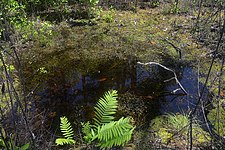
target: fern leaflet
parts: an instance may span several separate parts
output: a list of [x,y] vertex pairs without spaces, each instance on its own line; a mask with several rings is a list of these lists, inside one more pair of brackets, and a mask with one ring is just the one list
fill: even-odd
[[70,144],[74,144],[76,142],[72,139],[58,138],[57,138],[55,142],[57,145],[57,146],[60,145]]

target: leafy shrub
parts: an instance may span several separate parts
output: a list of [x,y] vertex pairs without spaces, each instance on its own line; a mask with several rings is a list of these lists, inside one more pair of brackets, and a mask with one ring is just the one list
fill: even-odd
[[[0,37],[5,35],[5,32],[8,32],[10,33],[11,29],[10,31],[9,29],[21,27],[26,25],[27,21],[26,13],[24,11],[25,7],[26,6],[22,5],[15,0],[2,0],[0,4],[0,24],[2,25],[0,29]],[[6,28],[8,28],[7,31],[6,30]]]
[[55,8],[63,6],[63,5],[68,3],[68,0],[21,0],[22,4],[26,7],[26,11],[29,12],[36,12],[46,10],[50,8],[53,9],[51,8]]
[[38,41],[44,45],[49,42],[49,38],[48,37],[52,36],[52,24],[48,22],[40,20],[40,17],[37,17],[37,19],[30,22],[27,18],[25,10],[26,6],[21,4],[14,0],[3,0],[0,4],[0,10],[1,8],[0,17],[0,25],[1,23],[3,28],[0,28],[0,37],[3,37],[7,39],[5,40],[9,40],[4,36],[7,35],[20,35],[17,37],[21,37],[23,43],[24,42],[31,40]]
[[[84,10],[85,13],[86,11],[87,15],[86,17],[90,19],[90,18],[94,18],[98,16],[101,10],[102,9],[100,9],[96,7],[99,2],[99,0],[79,0],[79,4],[84,6],[85,9]],[[82,11],[81,9],[80,11]]]
[[48,37],[52,36],[53,35],[52,24],[46,21],[41,21],[38,17],[37,20],[33,21],[28,21],[26,26],[21,27],[16,30],[22,35],[23,40],[27,41],[28,40],[37,40],[42,43],[48,43]]
[[171,0],[171,2],[169,3],[165,3],[162,9],[162,13],[165,14],[172,14],[185,13],[190,12],[190,8],[189,6],[193,5],[194,2],[189,1],[185,0]]

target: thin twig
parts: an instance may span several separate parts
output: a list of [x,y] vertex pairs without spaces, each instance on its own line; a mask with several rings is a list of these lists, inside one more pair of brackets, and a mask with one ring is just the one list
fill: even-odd
[[[215,56],[214,54],[210,65],[206,79],[203,87],[201,91],[200,97],[199,98],[196,104],[196,106],[191,113],[192,116],[196,111],[199,104],[201,100],[207,84],[209,79],[210,74],[212,69],[212,67],[216,58],[216,54]],[[217,45],[215,52],[216,53],[218,52],[222,39],[223,35],[225,31],[225,20],[224,18],[224,22],[222,31],[220,35],[220,38]]]
[[182,59],[182,57],[181,48],[178,47],[173,43],[166,38],[163,38],[164,42],[165,41],[173,47],[179,55],[179,58]]
[[223,71],[224,63],[224,59],[223,57],[221,66],[220,71],[220,75],[219,80],[218,91],[217,106],[217,120],[218,118],[217,123],[218,124],[217,129],[218,135],[220,135],[220,106],[221,92],[221,86]]
[[192,132],[192,119],[194,114],[196,113],[197,109],[197,108],[202,100],[203,95],[207,84],[208,82],[211,71],[216,58],[216,55],[215,55],[219,50],[219,48],[221,44],[223,35],[224,35],[225,29],[225,17],[224,20],[223,27],[220,33],[219,42],[218,40],[217,46],[215,52],[215,54],[214,54],[209,68],[205,82],[203,87],[199,98],[197,102],[195,108],[194,106],[193,112],[192,110],[189,117],[190,119],[190,150],[192,150],[193,145]]

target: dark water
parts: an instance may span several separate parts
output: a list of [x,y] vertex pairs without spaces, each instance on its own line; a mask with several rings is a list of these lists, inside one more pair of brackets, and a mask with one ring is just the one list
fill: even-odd
[[[162,104],[161,112],[163,113],[167,112],[168,113],[173,112],[171,113],[182,112],[186,112],[192,109],[193,109],[198,98],[198,91],[199,93],[198,86],[198,80],[196,72],[190,67],[184,67],[182,71],[182,74],[179,81],[180,81],[181,85],[184,87],[187,92],[187,95],[179,97],[175,96],[166,96],[163,101]],[[169,85],[166,87],[168,91],[173,91],[175,90],[177,94],[180,92],[182,93],[179,86],[177,85]],[[200,90],[202,87],[202,85],[200,85]]]
[[[59,117],[65,115],[74,121],[75,124],[80,124],[80,121],[85,121],[92,120],[94,115],[93,108],[100,97],[103,96],[104,92],[113,89],[118,90],[121,109],[118,111],[119,115],[130,115],[137,121],[143,121],[143,123],[147,123],[157,115],[169,113],[181,113],[186,112],[193,108],[198,98],[198,84],[196,72],[190,67],[171,68],[177,73],[178,79],[187,92],[188,94],[184,96],[184,93],[180,88],[178,84],[173,80],[166,82],[165,81],[173,77],[173,73],[155,65],[149,66],[144,66],[137,64],[135,60],[122,60],[116,59],[114,60],[109,60],[102,64],[98,65],[90,71],[86,71],[88,68],[77,68],[74,66],[73,71],[68,70],[66,73],[53,76],[44,84],[42,92],[38,92],[39,100],[36,107],[46,111],[52,120],[52,124],[58,126]],[[84,70],[82,74],[80,70]]]

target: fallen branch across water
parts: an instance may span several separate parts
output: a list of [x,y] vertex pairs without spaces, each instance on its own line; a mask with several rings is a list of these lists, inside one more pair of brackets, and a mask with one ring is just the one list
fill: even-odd
[[[185,95],[189,94],[187,92],[177,78],[177,76],[175,72],[171,69],[170,69],[163,65],[159,63],[155,62],[151,62],[145,63],[137,62],[137,64],[143,65],[147,66],[145,65],[157,65],[163,68],[168,71],[172,72],[174,75],[175,76],[171,79],[174,79],[178,85],[179,85],[181,89],[185,94]],[[170,78],[169,80],[171,80]]]

